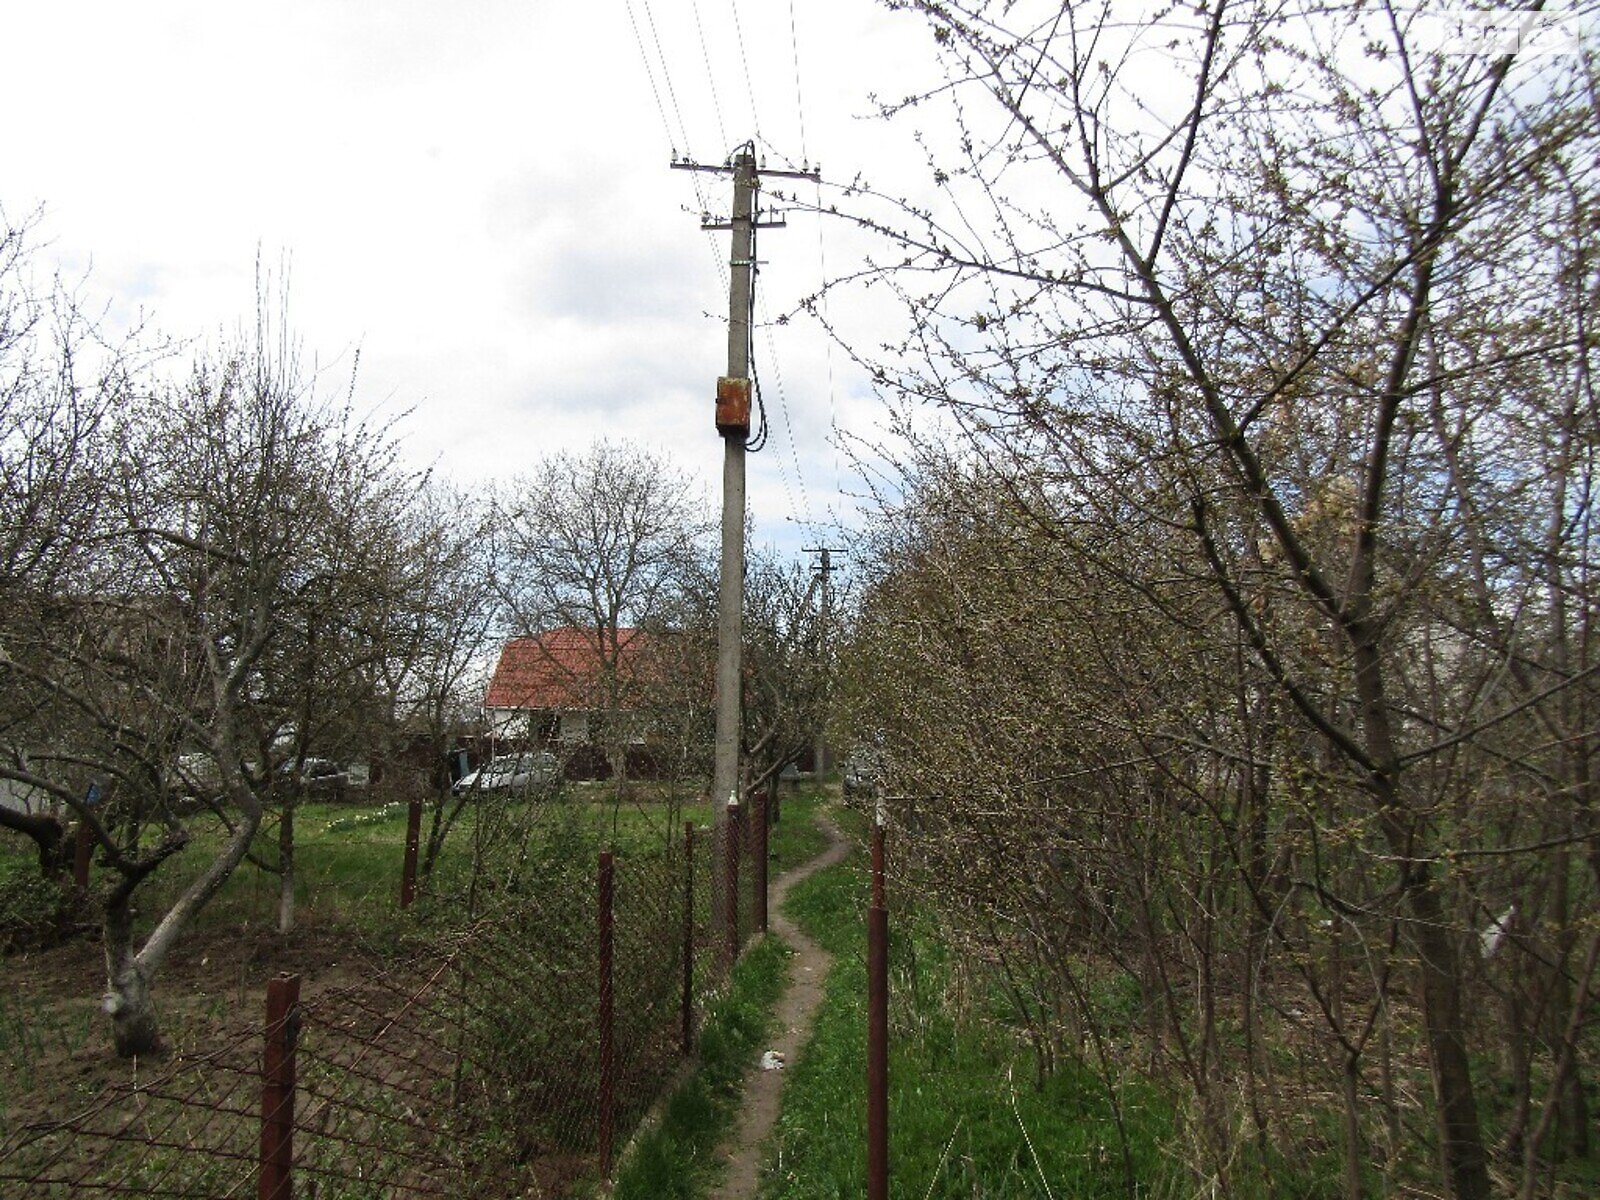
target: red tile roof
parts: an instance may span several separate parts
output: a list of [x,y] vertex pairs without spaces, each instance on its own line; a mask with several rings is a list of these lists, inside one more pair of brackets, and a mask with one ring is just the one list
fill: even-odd
[[[603,696],[603,671],[612,654],[601,655],[601,630],[566,627],[535,637],[511,639],[504,645],[485,697],[486,709],[594,711],[608,707]],[[635,629],[618,629],[614,662],[625,693],[640,676],[651,638]]]

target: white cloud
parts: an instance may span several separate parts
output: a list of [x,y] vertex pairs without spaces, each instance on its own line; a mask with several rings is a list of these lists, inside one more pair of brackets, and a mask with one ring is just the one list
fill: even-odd
[[[0,54],[0,109],[10,116],[0,202],[13,219],[42,203],[50,256],[108,300],[113,321],[131,322],[142,312],[175,337],[206,336],[234,324],[251,308],[256,258],[291,277],[291,323],[320,362],[340,374],[360,347],[359,399],[390,413],[413,410],[402,424],[409,455],[464,482],[523,470],[545,452],[628,435],[667,450],[713,494],[720,486],[721,444],[710,425],[715,379],[725,368],[725,238],[698,231],[699,210],[726,211],[727,180],[667,169],[673,148],[712,162],[758,127],[765,157],[833,161],[845,177],[880,156],[874,127],[855,120],[906,53],[885,36],[892,18],[863,0],[795,5],[796,50],[785,5],[564,5],[517,2],[212,4],[181,0],[66,0],[11,9]],[[813,325],[800,321],[757,339],[774,425],[769,452],[751,457],[750,498],[760,538],[794,549],[815,535],[793,519],[826,520],[847,480],[829,426],[864,420],[863,384]],[[762,242],[768,315],[784,312],[821,282],[816,218],[800,216]],[[653,91],[628,14],[632,8],[656,77]]]

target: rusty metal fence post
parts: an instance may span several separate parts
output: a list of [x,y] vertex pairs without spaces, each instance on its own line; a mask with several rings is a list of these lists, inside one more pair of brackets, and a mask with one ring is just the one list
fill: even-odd
[[263,1064],[262,1115],[258,1200],[292,1200],[293,1129],[296,1086],[296,1044],[299,1021],[298,1005],[300,982],[299,975],[281,974],[268,983]]
[[685,840],[685,871],[683,903],[682,950],[681,1040],[682,1054],[689,1055],[693,1048],[694,918],[694,825],[687,821],[684,828]]
[[764,933],[768,928],[768,867],[769,839],[768,818],[771,790],[770,782],[766,789],[756,795],[752,826],[753,840],[753,893],[754,905],[753,928]]
[[867,1064],[868,1106],[867,1200],[888,1200],[888,928],[884,889],[884,827],[881,819],[873,825],[871,847],[871,902],[868,912],[868,1031]]
[[422,812],[422,799],[419,793],[411,797],[408,809],[408,818],[400,898],[400,906],[402,910],[409,908],[415,897]]
[[724,955],[726,966],[730,971],[738,957],[740,945],[739,928],[740,899],[739,894],[739,859],[743,841],[743,808],[736,802],[730,802],[727,807],[724,846],[725,868]]
[[612,1156],[615,1072],[613,963],[614,955],[614,865],[612,851],[603,851],[599,858],[598,884],[599,984],[599,1068],[598,1091],[599,1117],[599,1151],[602,1174],[609,1173]]

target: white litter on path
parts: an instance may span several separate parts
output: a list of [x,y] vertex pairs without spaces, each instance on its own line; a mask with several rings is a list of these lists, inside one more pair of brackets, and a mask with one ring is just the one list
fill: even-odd
[[760,1061],[761,1069],[767,1071],[782,1070],[785,1065],[785,1056],[778,1051],[770,1050],[764,1053]]

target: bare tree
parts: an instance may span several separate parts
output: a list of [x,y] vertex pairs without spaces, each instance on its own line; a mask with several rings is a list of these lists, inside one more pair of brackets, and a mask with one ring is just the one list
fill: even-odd
[[626,745],[637,732],[629,727],[629,712],[638,708],[636,692],[653,681],[631,677],[625,647],[633,631],[660,632],[674,628],[684,608],[686,587],[695,576],[709,523],[686,478],[655,454],[629,443],[598,442],[580,457],[561,452],[544,461],[532,475],[515,483],[500,500],[501,579],[514,628],[528,634],[567,628],[592,641],[599,729],[591,737],[604,750],[615,778],[626,779]]
[[[31,222],[13,225],[0,212],[0,610],[0,671],[13,680],[0,704],[0,728],[6,731],[7,762],[0,764],[0,778],[23,790],[32,771],[30,731],[68,715],[48,697],[14,683],[30,661],[29,629],[37,622],[65,615],[47,598],[71,593],[80,579],[94,577],[99,559],[96,548],[116,519],[108,486],[122,414],[137,393],[149,356],[136,335],[114,345],[104,340],[75,293],[55,281],[42,288],[32,276]],[[43,874],[59,882],[68,867],[67,806],[50,789],[31,789],[45,800],[41,809],[0,802],[0,827],[26,836],[36,845]],[[81,798],[83,779],[73,779],[71,789]]]
[[[1506,904],[1547,914],[1551,929],[1516,942],[1546,965],[1540,1055],[1553,1080],[1546,1103],[1519,1121],[1524,1192],[1536,1188],[1551,1128],[1565,1128],[1567,1152],[1584,1152],[1577,1034],[1592,993],[1596,947],[1573,924],[1595,904],[1595,879],[1575,873],[1561,846],[1592,856],[1593,668],[1585,604],[1593,558],[1589,491],[1596,433],[1587,316],[1595,292],[1593,62],[1587,55],[1454,54],[1434,41],[1428,9],[1329,5],[1288,16],[1268,5],[1222,3],[1128,22],[1112,7],[916,3],[946,68],[938,85],[885,113],[920,119],[936,199],[874,211],[871,192],[850,201],[852,216],[894,243],[896,267],[865,273],[902,301],[910,330],[893,354],[867,362],[890,394],[939,406],[1024,530],[1116,587],[1092,622],[1110,627],[1141,610],[1166,625],[1167,666],[1128,644],[1123,687],[1112,692],[1144,769],[1127,783],[1159,803],[1198,805],[1216,839],[1151,867],[1170,872],[1219,854],[1236,867],[1138,895],[1148,994],[1173,993],[1163,943],[1197,982],[1199,1032],[1169,1020],[1167,1033],[1207,1106],[1217,1062],[1214,894],[1232,877],[1259,945],[1284,944],[1335,1045],[1349,1113],[1369,1080],[1371,1038],[1394,1014],[1393,977],[1414,979],[1430,1072],[1441,1178],[1455,1197],[1487,1197],[1491,1183],[1473,1050],[1478,927]],[[1366,946],[1370,997],[1356,1013],[1345,1003],[1352,938]],[[968,688],[1012,676],[957,644]],[[1347,1151],[1358,1162],[1364,1133],[1352,1117]],[[1117,553],[1117,540],[1151,551],[1143,564]],[[1223,1140],[1226,1114],[1208,1107],[1202,1118]],[[1531,791],[1548,801],[1527,812],[1514,799]]]
[[488,502],[437,486],[419,495],[405,533],[417,585],[411,589],[408,618],[414,637],[403,654],[392,654],[384,658],[383,689],[390,707],[392,736],[414,745],[420,741],[431,767],[423,783],[429,797],[429,823],[419,869],[424,876],[431,874],[446,841],[469,796],[453,794],[445,759],[463,732],[464,716],[481,706],[486,666],[495,638],[505,625],[495,563],[494,518]]
[[[361,675],[369,652],[326,652],[329,645],[365,642],[358,616],[370,610],[371,554],[384,518],[405,491],[392,466],[392,443],[341,407],[321,402],[264,300],[254,330],[217,352],[201,354],[181,384],[123,387],[48,471],[17,471],[28,511],[39,512],[32,545],[13,557],[3,665],[8,703],[0,776],[47,794],[89,828],[111,879],[102,892],[109,1015],[120,1055],[152,1053],[162,1045],[151,985],[183,933],[249,852],[280,777],[282,736],[306,710],[312,679],[335,661]],[[202,822],[220,826],[222,842],[148,928],[139,921],[134,900],[144,882],[189,847]],[[36,430],[83,428],[80,389],[30,392]]]
[[801,564],[787,563],[759,553],[753,556],[746,574],[743,660],[745,679],[742,756],[746,790],[759,790],[813,746],[827,719],[826,704],[831,667],[822,623],[828,618],[821,608],[819,579]]

